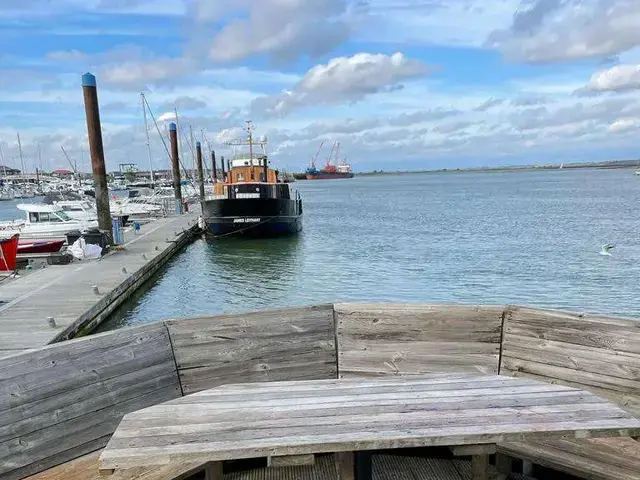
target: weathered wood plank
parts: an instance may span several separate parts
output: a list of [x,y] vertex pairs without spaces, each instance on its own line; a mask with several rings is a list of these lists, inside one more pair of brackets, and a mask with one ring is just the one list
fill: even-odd
[[555,440],[548,440],[543,443],[531,440],[525,443],[521,442],[512,442],[498,445],[499,452],[518,458],[522,458],[537,464],[583,478],[588,478],[596,480],[637,480],[640,471],[637,464],[639,456],[633,456],[633,450],[629,456],[624,450],[613,447],[607,452],[613,456],[603,461],[601,452],[608,449],[606,445],[598,444],[604,439],[581,439],[579,444],[581,448],[569,450],[557,446]]
[[502,365],[505,372],[522,372],[571,382],[583,385],[586,389],[591,386],[607,390],[633,394],[640,391],[640,381],[630,380],[617,377],[613,377],[603,374],[593,373],[572,368],[561,367],[512,357],[505,354],[502,359]]
[[336,319],[339,370],[341,378],[370,377],[389,375],[413,375],[426,373],[467,371],[479,373],[497,373],[501,338],[503,307],[491,307],[440,305],[408,305],[340,304],[334,306]]
[[[631,413],[640,415],[640,321],[629,319],[598,317],[565,312],[518,308],[510,308],[505,321],[502,359],[500,372],[522,378],[531,378],[557,384],[587,389],[593,393],[616,403]],[[543,442],[538,439],[531,439],[527,442],[504,443],[499,446],[500,451],[546,466],[572,474],[594,479],[617,479],[640,478],[640,465],[627,465],[629,454],[621,449],[603,444],[596,446],[600,440],[578,439],[550,439]],[[635,443],[632,439],[619,440]]]
[[19,478],[66,461],[104,446],[124,414],[181,395],[179,383],[167,330],[163,323],[112,332],[53,345],[0,360],[0,471],[0,475]]
[[[116,428],[124,413],[137,410],[154,404],[159,401],[175,398],[177,391],[176,387],[169,387],[162,390],[153,391],[146,394],[95,412],[90,412],[82,416],[76,417],[68,421],[52,425],[22,436],[0,443],[0,467],[9,471],[28,467],[32,462],[41,462],[46,466],[48,457],[56,457],[58,453],[81,448],[83,444],[91,444],[91,451],[106,445],[110,435]],[[72,459],[76,456],[66,458],[62,456],[63,461]],[[93,443],[99,440],[99,445]]]
[[2,410],[59,394],[66,394],[78,387],[105,380],[173,359],[166,328],[161,323],[151,325],[116,331],[57,344],[7,359],[0,359],[0,391],[9,395],[0,395],[0,406]]
[[185,394],[228,383],[305,379],[335,378],[337,368],[333,319],[333,309],[330,304],[312,307],[283,309],[279,310],[166,322],[171,336],[182,387]]
[[103,480],[99,472],[98,462],[100,451],[96,451],[87,455],[82,456],[73,460],[26,478],[24,480]]
[[640,380],[640,354],[636,354],[592,347],[588,347],[572,344],[568,347],[566,343],[537,339],[510,334],[505,337],[503,352],[504,356],[524,360],[537,362],[594,373],[631,380]]
[[337,480],[355,480],[355,457],[353,452],[338,452],[334,454],[336,469],[336,474]]
[[573,315],[559,312],[531,309],[513,308],[509,310],[505,326],[505,334],[510,334],[598,348],[602,348],[640,354],[640,321],[630,319],[596,318],[589,317],[577,318]]
[[488,455],[472,455],[472,480],[489,480],[489,459]]
[[311,454],[305,455],[281,456],[269,456],[267,459],[267,466],[276,468],[277,467],[289,467],[293,466],[314,465],[315,463],[315,455]]
[[627,411],[640,418],[640,397],[631,393],[623,393],[616,391],[599,388],[578,383],[555,378],[532,374],[520,371],[514,371],[504,368],[504,374],[512,375],[517,378],[526,378],[557,385],[563,385],[575,388],[588,390],[592,393],[617,404]]
[[462,456],[485,455],[491,455],[496,453],[496,444],[479,444],[477,445],[461,445],[453,446],[449,447],[450,451],[456,456]]
[[[334,387],[341,392],[334,395],[329,387],[323,390],[308,390],[316,396],[292,396],[287,393],[287,385],[295,386],[295,382],[281,382],[281,398],[277,398],[272,385],[265,384],[263,399],[260,391],[252,391],[245,401],[230,395],[225,387],[184,399],[153,407],[126,415],[101,456],[102,468],[139,466],[179,461],[223,460],[265,456],[298,455],[391,448],[485,444],[516,439],[521,441],[529,435],[584,437],[602,435],[622,435],[640,431],[640,422],[618,407],[587,393],[585,402],[569,396],[563,404],[522,406],[522,400],[540,399],[539,393],[553,392],[559,396],[581,393],[561,386],[509,380],[502,385],[486,388],[493,381],[500,382],[505,379],[478,379],[476,387],[468,377],[466,384],[457,383],[459,390],[433,389],[433,385],[452,386],[438,378],[429,377],[424,391],[416,390],[414,376],[405,392],[376,393],[373,387],[357,388],[363,383],[369,385],[371,380],[345,380]],[[382,406],[395,401],[400,410],[373,414],[367,410],[368,406]],[[478,409],[478,403],[497,400],[504,402],[501,407]],[[454,409],[441,409],[451,399],[461,403]],[[215,398],[215,390],[223,392],[219,399]],[[353,384],[354,392],[343,390]],[[418,407],[414,410],[403,411],[408,406]],[[345,412],[344,407],[360,409]],[[318,410],[300,411],[310,407]]]

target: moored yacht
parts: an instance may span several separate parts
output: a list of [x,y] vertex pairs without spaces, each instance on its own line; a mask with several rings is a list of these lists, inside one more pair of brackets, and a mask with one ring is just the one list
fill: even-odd
[[219,182],[214,185],[214,194],[202,202],[203,219],[209,233],[215,236],[239,235],[254,237],[274,237],[295,234],[302,230],[302,201],[298,192],[292,193],[290,185],[279,178],[279,172],[269,167],[268,157],[266,151],[266,138],[262,138],[256,143],[253,138],[251,122],[247,122],[247,139],[228,143],[235,147],[248,147],[248,152],[235,151],[230,164],[230,169],[226,174],[223,182]]
[[25,212],[25,219],[8,222],[0,222],[0,232],[5,233],[19,233],[21,239],[41,239],[66,238],[67,233],[74,230],[85,230],[91,228],[97,228],[98,224],[96,220],[75,220],[65,213],[61,208],[54,205],[38,204],[20,204],[16,207]]

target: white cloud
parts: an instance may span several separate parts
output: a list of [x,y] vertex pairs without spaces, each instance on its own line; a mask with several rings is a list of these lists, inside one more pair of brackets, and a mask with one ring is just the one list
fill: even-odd
[[324,64],[315,66],[290,90],[276,95],[260,97],[255,100],[252,106],[255,111],[271,115],[284,115],[295,109],[310,105],[329,104],[358,101],[370,94],[402,88],[401,82],[425,76],[430,69],[420,61],[408,59],[400,52],[392,55],[361,53],[349,57],[337,57]]
[[608,127],[608,131],[614,133],[629,132],[627,131],[638,130],[640,127],[640,119],[634,118],[627,119],[621,119],[614,122]]
[[618,92],[630,90],[640,89],[640,65],[618,65],[609,69],[598,72],[592,76],[585,89],[593,92]]
[[500,49],[508,58],[530,62],[553,62],[596,57],[603,58],[626,51],[640,45],[640,29],[636,28],[640,21],[640,3],[636,0],[536,0],[522,3],[522,8],[514,14],[511,26],[507,29],[497,29],[488,37],[487,45]]
[[175,80],[191,73],[195,68],[195,61],[187,58],[165,58],[146,61],[142,60],[131,60],[103,67],[100,73],[101,80],[106,83],[124,88],[129,88],[137,90],[148,88],[149,86]]
[[217,62],[225,62],[242,60],[256,54],[268,55],[275,63],[294,61],[304,54],[313,58],[328,53],[348,38],[354,27],[348,0],[262,0],[258,1],[240,0],[226,5],[208,0],[200,0],[196,5],[195,15],[198,22],[205,23],[231,18],[214,36],[210,48],[210,58]]

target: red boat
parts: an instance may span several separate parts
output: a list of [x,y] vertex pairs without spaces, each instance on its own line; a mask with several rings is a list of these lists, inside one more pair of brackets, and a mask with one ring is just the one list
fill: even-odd
[[20,254],[33,254],[54,253],[59,252],[66,240],[25,240],[19,243],[17,253]]
[[335,141],[325,167],[319,170],[316,170],[315,163],[322,147],[324,140],[320,145],[319,149],[315,156],[311,160],[310,166],[306,172],[306,179],[310,180],[327,179],[353,178],[354,175],[349,164],[346,163],[346,159],[343,159],[337,166],[331,162],[335,152],[336,162],[339,158],[340,143]]
[[15,271],[17,253],[19,238],[19,234],[14,234],[13,236],[6,238],[0,239],[0,271]]

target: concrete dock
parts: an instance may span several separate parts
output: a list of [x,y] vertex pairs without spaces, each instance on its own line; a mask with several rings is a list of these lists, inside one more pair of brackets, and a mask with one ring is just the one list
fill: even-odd
[[51,266],[26,273],[22,277],[0,283],[0,357],[74,337],[91,331],[198,233],[197,212],[160,219],[143,226],[138,235],[130,232],[125,236],[125,249],[112,252],[98,260],[76,261],[66,266]]

